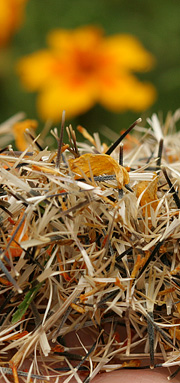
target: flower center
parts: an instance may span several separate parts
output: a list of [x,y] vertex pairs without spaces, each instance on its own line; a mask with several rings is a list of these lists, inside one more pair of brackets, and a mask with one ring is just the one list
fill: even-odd
[[74,53],[74,58],[73,56],[74,62],[74,64],[79,75],[86,76],[88,76],[96,72],[99,66],[99,58],[96,52],[76,50]]

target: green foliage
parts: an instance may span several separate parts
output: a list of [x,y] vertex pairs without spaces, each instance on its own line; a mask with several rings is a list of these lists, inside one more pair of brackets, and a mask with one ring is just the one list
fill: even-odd
[[23,316],[26,312],[29,306],[34,299],[37,293],[42,285],[42,283],[38,283],[36,286],[31,288],[25,296],[24,299],[19,305],[16,311],[15,312],[12,317],[12,324],[16,323],[17,322],[22,319]]

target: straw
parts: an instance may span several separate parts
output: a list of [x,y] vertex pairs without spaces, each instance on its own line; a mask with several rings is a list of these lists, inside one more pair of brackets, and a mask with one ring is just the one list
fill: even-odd
[[[168,117],[163,127],[155,114],[148,121],[150,127],[138,129],[137,125],[142,119],[137,120],[106,150],[97,133],[92,137],[83,126],[78,128],[87,142],[78,142],[72,126],[67,127],[69,142],[63,143],[63,133],[65,125],[65,114],[63,114],[60,135],[52,132],[57,141],[57,150],[51,150],[37,144],[37,139],[29,135],[32,142],[25,152],[18,152],[7,146],[0,149],[0,227],[1,231],[0,288],[0,343],[2,358],[0,362],[1,374],[7,378],[11,373],[16,383],[20,376],[44,381],[53,377],[69,381],[73,375],[77,381],[90,382],[98,373],[128,368],[140,369],[161,367],[168,368],[167,375],[172,378],[179,373],[179,366],[174,373],[171,368],[179,364],[180,352],[180,255],[179,251],[180,229],[180,202],[179,198],[180,172],[180,133],[176,132],[177,113]],[[29,361],[31,366],[28,373],[23,371],[24,361]],[[134,132],[133,141],[127,135],[133,128]],[[70,341],[74,336],[76,341]]]

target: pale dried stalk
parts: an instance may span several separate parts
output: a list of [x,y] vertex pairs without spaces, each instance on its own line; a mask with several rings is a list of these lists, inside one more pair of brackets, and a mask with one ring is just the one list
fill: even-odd
[[[96,175],[89,169],[90,178],[83,170],[81,179],[70,170],[68,160],[86,153],[103,153],[104,148],[97,134],[93,137],[81,128],[91,144],[83,143],[77,145],[74,132],[70,126],[70,151],[63,152],[63,143],[61,138],[56,165],[54,161],[56,154],[48,150],[36,151],[20,153],[11,151],[2,153],[0,170],[1,182],[0,196],[1,252],[2,271],[0,275],[1,292],[0,297],[0,320],[2,328],[0,334],[0,346],[9,363],[8,354],[11,349],[14,355],[11,360],[18,368],[26,358],[33,361],[27,379],[38,378],[39,364],[43,361],[45,368],[45,375],[63,377],[68,382],[73,374],[77,381],[81,382],[79,371],[86,371],[87,380],[94,377],[101,371],[110,371],[122,368],[133,367],[140,368],[140,361],[145,359],[148,366],[156,367],[157,359],[161,361],[162,367],[169,367],[179,365],[180,317],[180,285],[179,281],[180,261],[179,243],[180,237],[179,187],[180,183],[180,133],[168,134],[168,130],[172,133],[179,114],[168,117],[163,128],[155,115],[149,120],[150,128],[143,137],[137,137],[139,149],[125,138],[123,153],[121,148],[120,166],[130,167],[129,171],[130,179],[129,184],[118,190],[118,185],[115,175],[100,174]],[[118,163],[119,151],[114,144],[108,151]],[[77,332],[78,346],[67,339]],[[63,362],[60,372],[55,369],[59,361]],[[89,344],[84,344],[82,334],[89,338]],[[2,374],[9,374],[9,370],[5,370],[2,364]],[[152,188],[157,179],[157,191]],[[139,353],[139,346],[145,348]],[[64,336],[67,344],[63,346]]]

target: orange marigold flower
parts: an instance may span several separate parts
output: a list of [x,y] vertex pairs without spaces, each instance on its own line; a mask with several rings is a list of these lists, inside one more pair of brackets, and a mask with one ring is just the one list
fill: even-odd
[[145,109],[151,105],[155,100],[156,94],[155,88],[149,83],[142,83],[133,75],[133,71],[146,71],[150,69],[154,63],[154,59],[152,55],[144,49],[140,42],[134,36],[120,34],[108,37],[104,37],[102,29],[91,26],[86,26],[71,30],[66,30],[60,29],[50,32],[48,36],[48,40],[49,48],[41,51],[35,52],[23,58],[19,61],[17,69],[23,84],[28,91],[38,91],[37,107],[40,114],[43,119],[52,119],[57,122],[61,117],[62,110],[66,110],[67,117],[71,117],[85,112],[92,107],[98,102],[106,108],[117,112],[128,110],[140,111]]
[[17,30],[22,22],[24,9],[27,0],[0,0],[0,27],[1,25],[0,32],[0,46],[5,46],[11,37]]

